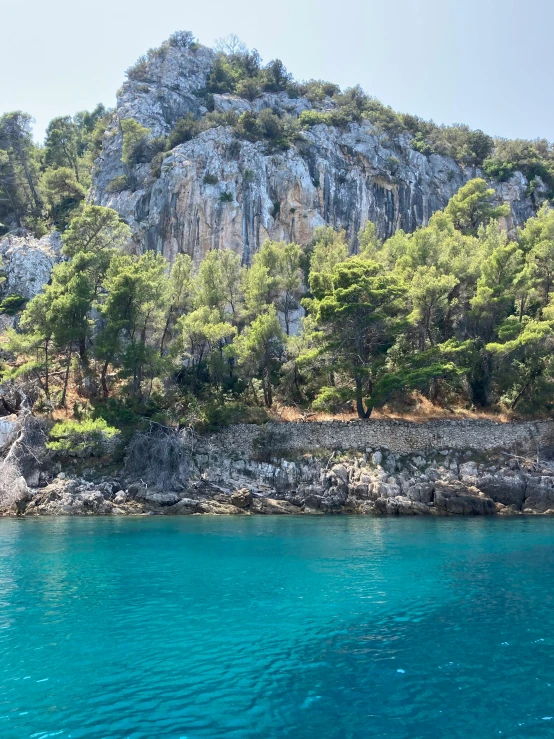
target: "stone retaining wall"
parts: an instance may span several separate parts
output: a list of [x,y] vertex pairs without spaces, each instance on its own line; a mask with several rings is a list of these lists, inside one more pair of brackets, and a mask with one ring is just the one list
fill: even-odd
[[418,452],[438,451],[443,449],[485,451],[501,449],[511,453],[536,454],[554,446],[554,421],[546,421],[499,423],[487,420],[438,420],[419,423],[405,421],[371,420],[366,421],[288,422],[270,422],[262,426],[247,424],[234,425],[201,441],[200,446],[205,446],[236,458],[250,458],[270,453],[274,456],[286,456],[288,452],[316,452],[320,450],[348,450],[387,449],[393,452],[403,454]]

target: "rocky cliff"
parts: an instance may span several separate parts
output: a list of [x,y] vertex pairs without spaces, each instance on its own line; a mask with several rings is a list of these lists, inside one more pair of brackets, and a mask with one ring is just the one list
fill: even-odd
[[[132,227],[137,250],[153,249],[171,259],[179,252],[189,253],[197,264],[210,249],[229,248],[242,255],[245,264],[266,238],[308,243],[316,227],[327,224],[346,229],[352,251],[356,250],[358,232],[369,219],[375,222],[382,238],[401,228],[408,232],[425,223],[433,212],[442,208],[464,182],[482,173],[474,167],[461,167],[449,157],[434,155],[426,156],[412,149],[408,133],[389,138],[367,121],[340,129],[321,124],[302,131],[286,151],[269,151],[263,141],[251,142],[237,137],[230,126],[212,127],[164,155],[161,171],[153,173],[148,162],[126,168],[122,163],[122,120],[132,118],[150,129],[152,136],[166,136],[180,118],[189,114],[199,119],[206,115],[208,103],[215,111],[258,112],[264,108],[295,118],[308,109],[328,110],[334,103],[330,98],[314,103],[305,98],[289,98],[288,93],[265,93],[252,101],[229,94],[206,97],[203,91],[215,58],[214,51],[197,45],[187,48],[166,46],[161,54],[151,54],[140,81],[127,80],[119,92],[115,114],[105,136],[102,153],[96,163],[91,198],[94,203],[115,208]],[[499,201],[510,203],[512,215],[506,225],[510,229],[526,220],[535,210],[535,201],[526,195],[528,183],[519,172],[507,182],[495,185]],[[113,184],[125,176],[134,187],[116,192]]]

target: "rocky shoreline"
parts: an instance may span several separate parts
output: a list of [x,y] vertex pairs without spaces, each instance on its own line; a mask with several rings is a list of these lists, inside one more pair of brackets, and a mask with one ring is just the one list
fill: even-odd
[[418,455],[402,456],[377,450],[369,454],[341,456],[340,460],[325,461],[309,455],[293,461],[285,459],[263,462],[221,458],[207,470],[197,463],[193,464],[189,481],[185,485],[163,490],[139,480],[85,473],[82,477],[68,477],[62,472],[49,481],[44,475],[38,487],[28,487],[27,493],[0,514],[22,516],[65,515],[234,515],[333,514],[445,516],[462,515],[554,515],[554,467],[501,454],[480,462],[465,453],[442,450],[431,458]]
[[[61,461],[47,448],[44,422],[24,409],[20,415],[0,419],[0,516],[87,515],[251,515],[330,514],[447,516],[458,515],[554,515],[554,422],[499,424],[477,421],[411,423],[392,421],[360,423],[237,425],[208,436],[162,428],[136,435],[126,447],[125,460],[120,469],[107,476],[105,469],[115,470],[112,449],[101,460],[85,451],[80,457]],[[432,442],[450,440],[450,446],[443,448]]]

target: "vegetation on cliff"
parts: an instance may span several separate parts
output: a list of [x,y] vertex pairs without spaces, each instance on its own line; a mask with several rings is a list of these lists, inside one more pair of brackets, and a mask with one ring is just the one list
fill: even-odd
[[[112,193],[133,187],[133,165],[150,162],[152,176],[159,176],[164,156],[177,146],[197,136],[208,128],[230,126],[238,138],[265,143],[269,152],[284,149],[301,140],[303,131],[319,124],[343,128],[367,119],[393,149],[400,137],[407,137],[413,149],[428,156],[434,153],[452,157],[460,166],[481,167],[484,174],[497,181],[505,181],[516,171],[522,172],[529,182],[529,193],[545,185],[547,194],[554,194],[554,148],[547,140],[532,141],[496,139],[462,124],[440,126],[412,115],[398,113],[367,94],[358,86],[341,91],[336,84],[320,80],[296,82],[279,59],[264,65],[257,51],[247,49],[235,36],[219,41],[205,86],[198,94],[204,106],[202,115],[188,114],[177,120],[168,135],[154,136],[150,129],[132,118],[124,118],[119,123],[124,140],[122,160],[129,172],[116,178],[110,185]],[[24,227],[41,236],[53,227],[65,230],[72,216],[82,209],[91,180],[91,168],[101,151],[103,138],[113,112],[99,104],[94,110],[56,117],[49,123],[43,145],[33,142],[31,114],[19,110],[0,115],[0,235],[13,228]],[[251,102],[264,95],[283,94],[292,100],[303,98],[312,107],[295,114],[267,106],[256,112],[248,110],[239,114],[236,110],[214,111],[213,94],[231,94]],[[201,48],[190,32],[176,32],[160,48],[151,50],[126,72],[130,83],[147,86],[150,81],[150,64],[175,48],[194,53]]]
[[497,220],[506,215],[507,206],[495,206],[484,179],[468,182],[426,226],[409,235],[400,231],[383,243],[370,222],[360,235],[360,253],[349,256],[344,233],[322,226],[309,246],[265,241],[249,267],[241,266],[240,257],[229,250],[210,252],[196,272],[188,255],[179,255],[173,265],[149,250],[140,256],[123,253],[130,231],[113,209],[87,205],[63,234],[65,261],[54,268],[51,284],[24,307],[17,330],[8,331],[4,347],[13,358],[3,377],[24,382],[36,408],[47,412],[68,404],[70,388],[74,414],[80,419],[103,417],[112,425],[125,425],[145,416],[164,423],[213,427],[232,420],[260,418],[277,396],[280,402],[316,409],[342,410],[354,404],[360,417],[369,417],[373,408],[406,398],[416,389],[438,405],[462,404],[469,408],[485,407],[533,413],[550,411],[554,405],[554,211],[546,206],[510,241]]
[[[0,311],[17,316],[16,327],[5,334],[3,379],[24,383],[35,408],[49,414],[60,407],[69,408],[88,433],[100,419],[121,428],[145,417],[164,423],[212,427],[237,419],[260,419],[275,400],[304,408],[338,411],[354,407],[363,419],[376,407],[401,401],[417,390],[436,404],[532,413],[547,412],[553,409],[554,213],[547,204],[510,239],[501,226],[510,206],[499,206],[485,179],[471,179],[427,225],[410,234],[399,231],[383,242],[370,221],[359,235],[359,253],[350,254],[345,232],[321,226],[308,245],[266,241],[246,267],[232,250],[211,251],[195,271],[190,256],[180,253],[172,264],[151,250],[137,256],[126,252],[131,230],[112,209],[86,204],[93,162],[98,157],[111,113],[99,105],[94,111],[55,118],[48,127],[43,147],[33,143],[30,115],[18,111],[0,116],[0,233],[23,227],[40,235],[55,227],[62,232],[65,261],[55,267],[50,284],[26,305],[18,295],[4,298]],[[501,182],[518,170],[527,177],[530,191],[540,185],[554,191],[554,151],[549,143],[497,140],[462,125],[446,127],[392,111],[356,87],[343,91],[328,81],[295,82],[278,59],[263,65],[258,54],[232,37],[220,43],[204,88],[199,93],[204,113],[181,117],[167,135],[159,136],[131,117],[120,120],[122,174],[109,183],[113,194],[132,187],[136,165],[158,177],[165,153],[211,127],[230,126],[237,138],[263,142],[268,153],[288,148],[316,124],[344,128],[367,119],[391,147],[402,137],[421,155],[447,154],[473,174],[475,168]],[[214,111],[214,95],[226,93],[251,101],[270,93],[305,99],[313,106],[293,115],[276,109]],[[184,31],[141,59],[128,72],[129,84],[148,85],[151,63],[176,46],[194,54],[201,47]],[[207,172],[202,183],[216,186],[217,176]],[[232,193],[220,192],[220,202],[233,201]]]

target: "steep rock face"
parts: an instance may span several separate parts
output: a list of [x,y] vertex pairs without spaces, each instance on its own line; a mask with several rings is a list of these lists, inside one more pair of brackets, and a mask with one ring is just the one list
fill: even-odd
[[[236,137],[230,127],[211,128],[185,144],[179,145],[164,158],[159,178],[152,175],[147,162],[126,170],[121,162],[122,140],[120,121],[131,117],[150,128],[153,135],[167,135],[179,117],[189,113],[199,118],[207,112],[202,91],[215,57],[212,51],[201,46],[198,50],[170,48],[149,63],[147,82],[127,82],[120,91],[116,113],[107,134],[94,176],[92,198],[95,203],[115,208],[132,227],[137,250],[154,249],[172,260],[177,252],[189,253],[197,264],[210,249],[229,248],[242,255],[245,264],[266,238],[309,243],[315,228],[325,224],[346,229],[352,251],[356,251],[358,230],[370,219],[376,223],[380,236],[387,237],[400,228],[410,231],[426,223],[433,212],[442,208],[465,181],[482,174],[477,168],[462,168],[450,158],[436,155],[425,156],[410,148],[410,136],[403,135],[390,139],[378,133],[369,121],[350,125],[347,131],[320,124],[303,132],[287,151],[270,152],[264,142],[251,143]],[[214,95],[212,101],[215,111],[258,112],[264,108],[295,117],[309,108],[328,109],[333,101],[314,104],[304,98],[289,99],[286,93],[266,94],[252,102],[230,95]],[[508,182],[496,185],[499,202],[509,202],[513,213],[506,224],[508,229],[522,223],[535,212],[536,203],[526,195],[527,180],[518,172]],[[134,188],[111,193],[110,182],[125,173]]]

